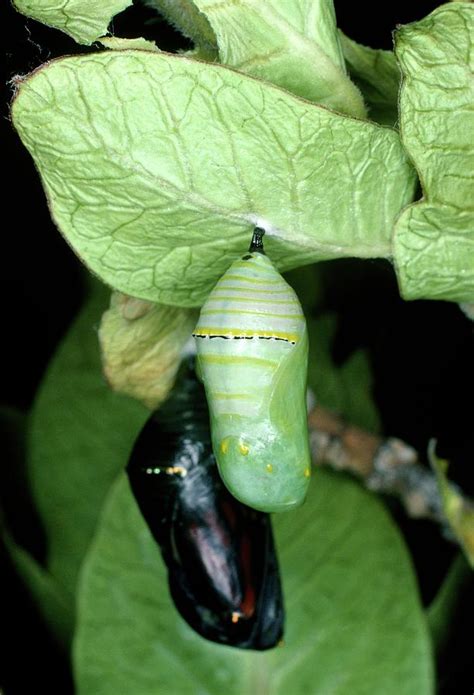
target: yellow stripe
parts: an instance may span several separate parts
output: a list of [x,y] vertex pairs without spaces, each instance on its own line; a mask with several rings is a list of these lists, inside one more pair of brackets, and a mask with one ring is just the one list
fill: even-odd
[[218,365],[233,365],[263,367],[274,369],[278,366],[279,362],[250,356],[246,357],[242,356],[227,356],[223,355],[201,354],[199,357],[199,362]]
[[[268,276],[269,278],[275,276],[276,270],[271,270],[270,268],[264,267],[260,264],[256,262],[251,259],[247,261],[237,261],[232,265],[232,269],[243,270],[247,270],[250,268],[255,268],[259,274]],[[252,260],[254,262],[249,262]]]
[[257,400],[256,398],[248,394],[238,393],[230,393],[230,394],[223,392],[218,392],[212,391],[212,395],[215,399],[240,400]]
[[243,281],[247,282],[251,284],[264,285],[269,285],[280,284],[281,280],[279,279],[271,281],[263,280],[258,280],[246,275],[242,275],[226,274],[222,279],[222,281],[232,279],[232,280]]
[[247,289],[237,286],[231,286],[226,284],[221,280],[215,288],[227,290],[235,290],[240,292],[244,291],[261,294],[272,294],[270,295],[279,294],[285,294],[283,293],[289,294],[289,289],[279,290],[271,290],[251,289]]
[[260,299],[255,299],[251,297],[241,297],[237,295],[224,295],[214,294],[208,298],[208,302],[224,300],[233,300],[239,303],[243,303],[248,302],[255,303],[253,302],[272,305],[273,304],[288,304],[295,305],[296,303],[295,299],[287,300],[280,300]]
[[299,313],[293,314],[280,314],[254,311],[240,310],[215,309],[215,310],[201,310],[201,316],[213,314],[223,314],[224,316],[228,314],[247,315],[252,315],[264,317],[287,319],[294,319],[292,318],[304,319],[303,315]]
[[278,338],[292,342],[296,342],[300,336],[295,333],[290,333],[275,331],[266,331],[244,330],[235,328],[209,327],[200,327],[195,330],[193,335],[205,337],[209,336],[238,337],[276,338]]

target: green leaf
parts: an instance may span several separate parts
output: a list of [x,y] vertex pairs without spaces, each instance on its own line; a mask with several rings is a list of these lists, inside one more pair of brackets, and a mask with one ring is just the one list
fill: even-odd
[[13,541],[9,534],[4,533],[5,543],[15,568],[32,597],[44,621],[59,644],[67,651],[72,639],[74,618],[73,606],[69,598],[50,574],[39,565],[27,551]]
[[427,610],[427,617],[433,643],[438,652],[442,650],[448,637],[454,614],[458,608],[462,591],[472,579],[472,575],[468,564],[464,556],[460,552],[452,563],[434,599]]
[[167,396],[173,386],[180,363],[181,353],[187,341],[191,340],[191,334],[198,319],[198,311],[156,304],[113,292],[110,307],[102,317],[99,333],[104,371],[110,386],[116,391],[135,398],[151,409],[157,408]]
[[94,531],[101,506],[109,487],[119,471],[125,466],[131,446],[146,416],[146,410],[136,402],[117,395],[109,390],[101,374],[97,329],[101,315],[107,303],[108,290],[95,284],[93,292],[62,342],[49,366],[36,398],[32,414],[29,444],[29,474],[34,498],[47,535],[48,545],[47,568],[71,599],[74,593],[78,571]]
[[324,258],[389,256],[391,249],[391,232],[396,215],[413,197],[415,178],[396,132],[373,124],[344,117],[295,97],[282,90],[223,67],[201,63],[181,57],[137,51],[113,51],[56,60],[21,82],[12,110],[13,119],[42,176],[52,215],[66,238],[86,264],[106,282],[126,294],[156,302],[197,307],[233,260],[247,248],[253,227],[257,222],[267,230],[266,245],[270,257],[282,271]]
[[362,96],[347,74],[338,36],[332,0],[265,0],[242,0],[238,2],[215,0],[194,0],[194,3],[207,18],[217,38],[220,62],[280,86],[297,95],[347,114],[364,118],[366,113]]
[[190,39],[202,50],[204,49],[209,54],[209,58],[217,53],[217,43],[215,35],[209,22],[205,15],[200,12],[193,0],[146,0],[146,4],[154,8],[173,26]]
[[18,534],[21,538],[21,542],[28,542],[26,529],[31,521],[35,527],[39,522],[34,514],[33,505],[29,497],[28,482],[25,463],[26,451],[27,416],[21,411],[9,406],[0,403],[0,524],[6,526],[14,537]]
[[369,117],[378,123],[393,126],[398,122],[398,97],[401,74],[394,53],[387,50],[375,49],[359,44],[339,31],[339,36],[343,53],[351,78],[361,91],[369,108]]
[[154,42],[140,37],[130,39],[113,36],[99,38],[98,42],[107,49],[116,50],[123,50],[134,49],[155,52],[160,52],[160,50]]
[[343,395],[343,405],[340,411],[350,423],[366,429],[371,432],[379,432],[381,425],[379,415],[372,396],[373,380],[368,353],[361,349],[351,355],[339,369],[341,381],[341,391]]
[[333,363],[330,350],[336,328],[337,318],[334,314],[326,314],[315,319],[307,317],[307,322],[309,341],[308,374],[308,386],[313,390],[318,402],[323,406],[336,411],[341,412],[343,405],[343,398],[340,388],[340,377]]
[[2,539],[18,576],[36,604],[39,614],[60,646],[67,651],[72,640],[73,622],[73,605],[55,581],[20,543],[29,543],[34,547],[35,527],[39,525],[38,519],[32,508],[25,471],[25,447],[27,419],[23,413],[5,406],[0,406],[0,438],[2,469],[1,474],[2,506],[0,523],[2,527]]
[[474,83],[472,79],[474,56],[471,47],[474,30],[474,5],[456,2],[442,6],[421,21],[401,28],[396,34],[396,54],[404,77],[400,97],[400,128],[402,140],[418,170],[424,191],[423,200],[407,208],[397,221],[394,238],[394,258],[402,295],[407,299],[425,298],[472,302],[474,298],[474,154],[472,147],[474,135]]
[[296,293],[302,306],[305,316],[309,316],[317,313],[324,301],[324,287],[322,275],[320,271],[321,264],[317,263],[311,265],[298,268],[285,274],[285,280],[289,283]]
[[474,321],[474,303],[460,303],[460,308],[467,317],[468,318],[472,321]]
[[97,532],[82,572],[78,606],[79,623],[74,648],[75,672],[79,695],[114,695],[118,692],[132,692],[136,695],[194,695],[198,692],[209,695],[258,693],[264,695],[295,693],[372,695],[377,692],[386,695],[427,695],[432,693],[432,667],[429,641],[410,562],[399,535],[380,503],[350,480],[319,471],[306,503],[298,512],[276,515],[274,523],[283,576],[287,615],[284,646],[262,653],[233,649],[208,642],[192,632],[175,611],[168,594],[166,575],[158,549],[142,520],[125,479],[121,478],[110,494]]
[[459,489],[452,483],[448,480],[447,473],[449,465],[447,461],[437,457],[435,453],[435,443],[433,439],[430,443],[429,454],[430,463],[436,475],[440,495],[444,514],[449,527],[460,544],[470,565],[474,570],[474,502],[462,495]]
[[327,314],[315,318],[307,318],[309,340],[308,385],[313,391],[318,404],[342,415],[348,422],[376,433],[380,427],[380,421],[377,409],[372,399],[372,377],[367,354],[362,350],[353,353],[340,368],[334,364],[331,355],[331,347],[336,328],[336,315]]
[[72,0],[60,3],[55,0],[13,0],[15,8],[23,14],[51,27],[61,30],[73,38],[77,43],[89,45],[107,32],[108,25],[114,16],[132,4],[132,0]]

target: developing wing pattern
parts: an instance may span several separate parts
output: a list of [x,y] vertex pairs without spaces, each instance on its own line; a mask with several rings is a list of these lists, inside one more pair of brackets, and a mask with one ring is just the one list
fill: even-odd
[[193,364],[183,366],[179,382],[166,402],[151,416],[136,441],[127,468],[130,484],[141,511],[160,549],[168,571],[170,592],[176,607],[188,624],[205,638],[223,644],[246,649],[266,650],[277,645],[283,635],[284,609],[277,555],[269,516],[243,505],[228,492],[218,474],[211,446],[207,410],[203,388],[196,378]]

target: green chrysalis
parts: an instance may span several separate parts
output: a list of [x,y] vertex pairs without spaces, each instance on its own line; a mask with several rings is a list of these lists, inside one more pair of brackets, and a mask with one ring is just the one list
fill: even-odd
[[248,253],[234,262],[213,289],[203,307],[194,334],[197,343],[198,369],[205,387],[210,412],[212,445],[222,478],[233,495],[245,504],[265,512],[285,511],[303,503],[308,486],[311,468],[307,428],[306,391],[308,341],[305,319],[297,296],[264,253],[262,239],[264,231],[256,227]]

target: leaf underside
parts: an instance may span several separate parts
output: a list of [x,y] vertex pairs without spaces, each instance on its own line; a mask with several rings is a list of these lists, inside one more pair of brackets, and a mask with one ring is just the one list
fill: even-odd
[[295,94],[343,113],[364,118],[366,113],[362,96],[347,74],[336,26],[335,14],[332,0],[294,0],[290,3],[286,0],[241,0],[237,3],[218,0],[193,0],[195,4],[207,19],[214,32],[219,51],[219,62],[282,87]]
[[113,51],[52,61],[21,83],[12,110],[15,126],[34,159],[42,177],[54,220],[83,261],[109,285],[133,296],[163,303],[200,306],[219,276],[247,248],[253,226],[258,223],[267,230],[266,249],[280,271],[325,258],[345,256],[373,257],[390,255],[390,237],[396,214],[412,199],[416,177],[405,156],[396,132],[371,123],[352,119],[311,104],[270,85],[220,66],[200,63],[181,57],[137,51]]
[[66,0],[60,4],[55,0],[14,0],[14,7],[23,14],[47,25],[60,30],[71,36],[77,43],[89,45],[105,34],[109,24],[114,16],[132,4],[132,0],[86,0]]
[[474,150],[472,146],[474,138],[474,83],[472,77],[474,69],[474,53],[472,49],[472,38],[474,31],[474,5],[466,3],[455,2],[444,5],[419,22],[403,27],[396,32],[396,53],[404,76],[400,98],[400,129],[402,140],[419,173],[424,192],[423,200],[407,208],[397,220],[394,235],[394,258],[402,295],[407,299],[427,298],[469,302],[474,300]]
[[399,68],[393,51],[372,48],[359,44],[341,32],[339,32],[343,52],[351,77],[360,89],[368,106],[369,115],[370,119],[385,125],[396,126],[398,119],[398,97],[401,76]]

